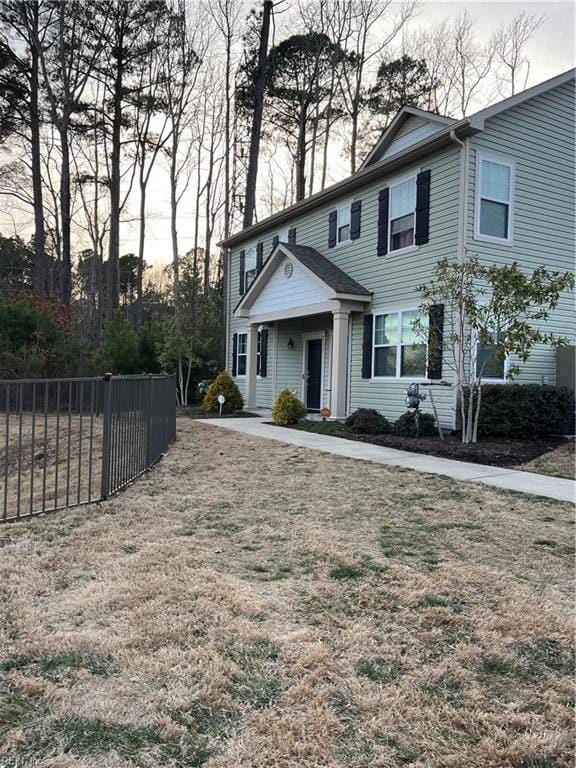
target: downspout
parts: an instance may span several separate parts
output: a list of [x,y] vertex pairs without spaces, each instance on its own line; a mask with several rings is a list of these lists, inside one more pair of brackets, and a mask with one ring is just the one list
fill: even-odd
[[[469,160],[469,139],[467,136],[463,141],[457,137],[455,130],[450,130],[450,140],[460,148],[459,198],[458,219],[457,256],[461,264],[466,260],[467,248],[468,200]],[[453,391],[453,421],[452,428],[456,431],[457,423],[457,414],[460,407],[458,400],[458,386],[460,378],[460,371],[456,369]],[[459,352],[456,359],[460,357]]]
[[226,317],[225,322],[225,342],[224,365],[224,370],[228,371],[229,359],[230,324],[230,273],[231,249],[227,247],[224,257],[224,277]]

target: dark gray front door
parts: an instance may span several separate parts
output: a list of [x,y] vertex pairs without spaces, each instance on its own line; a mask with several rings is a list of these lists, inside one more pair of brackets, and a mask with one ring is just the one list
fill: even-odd
[[319,411],[321,406],[321,389],[322,367],[322,339],[312,339],[307,341],[307,367],[306,406],[309,411]]

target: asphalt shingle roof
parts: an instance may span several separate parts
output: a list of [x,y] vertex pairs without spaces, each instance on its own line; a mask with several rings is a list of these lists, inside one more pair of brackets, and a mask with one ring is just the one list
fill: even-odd
[[339,293],[370,296],[371,292],[356,281],[322,254],[312,247],[282,242],[283,249],[290,252],[295,258],[335,291]]

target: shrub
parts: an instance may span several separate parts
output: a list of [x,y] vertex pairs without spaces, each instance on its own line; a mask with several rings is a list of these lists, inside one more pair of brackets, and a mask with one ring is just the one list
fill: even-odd
[[386,434],[392,431],[391,425],[385,417],[375,409],[360,408],[353,412],[346,420],[346,426],[353,432],[359,434]]
[[491,384],[482,386],[482,395],[478,429],[478,436],[494,437],[526,438],[558,434],[571,428],[574,410],[574,393],[566,388],[535,384]]
[[219,395],[225,396],[225,401],[222,407],[222,413],[233,413],[231,412],[242,410],[244,404],[242,396],[237,386],[231,377],[226,371],[221,371],[208,388],[202,402],[202,408],[204,412],[219,413],[220,406],[217,399]]
[[292,390],[287,388],[281,391],[277,397],[272,410],[272,416],[275,423],[281,426],[288,426],[296,424],[307,415],[306,406],[297,398]]
[[[401,436],[416,437],[416,415],[414,411],[408,411],[397,419],[394,426],[394,433]],[[419,435],[422,437],[433,436],[438,434],[434,417],[431,414],[419,412]]]

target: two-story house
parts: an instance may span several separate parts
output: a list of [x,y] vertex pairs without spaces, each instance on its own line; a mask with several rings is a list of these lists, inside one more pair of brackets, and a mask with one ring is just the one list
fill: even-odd
[[[413,108],[402,108],[355,174],[226,239],[222,244],[226,250],[226,365],[243,393],[247,407],[270,408],[279,390],[291,387],[312,412],[329,407],[332,417],[341,418],[360,407],[375,408],[393,420],[405,411],[404,394],[408,382],[432,382],[441,421],[448,427],[454,426],[454,391],[439,382],[452,383],[451,373],[438,357],[431,363],[424,338],[414,338],[413,321],[419,315],[417,285],[428,282],[440,257],[463,259],[472,254],[490,264],[517,261],[528,269],[544,264],[549,269],[563,271],[574,268],[574,213],[575,71],[572,70],[458,121]],[[522,369],[519,381],[555,384],[556,350],[539,346]],[[566,295],[548,323],[555,332],[574,337],[573,298]],[[490,370],[491,380],[505,380],[505,361]],[[436,327],[442,316],[442,306],[437,307]]]

